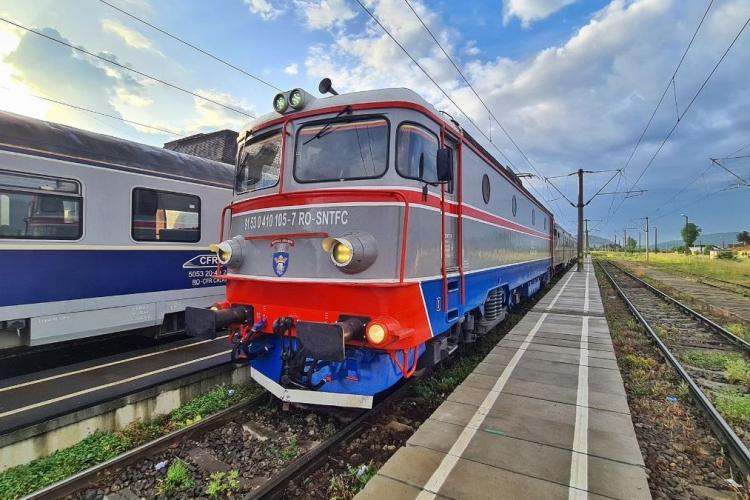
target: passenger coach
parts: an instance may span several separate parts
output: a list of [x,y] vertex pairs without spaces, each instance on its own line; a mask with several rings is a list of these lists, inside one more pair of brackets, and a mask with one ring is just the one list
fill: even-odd
[[216,214],[231,200],[232,170],[228,165],[0,111],[0,277],[0,348],[31,346],[143,328],[158,336],[183,330],[185,306],[206,307],[223,298],[223,283],[213,279],[217,257],[207,249],[218,233]]
[[[502,320],[513,305],[537,292],[553,272],[554,223],[550,212],[526,190],[519,179],[495,160],[473,138],[408,88],[358,92],[317,99],[300,89],[276,95],[273,112],[256,120],[240,135],[234,202],[223,211],[224,241],[214,247],[220,261],[228,267],[226,299],[210,310],[187,309],[188,328],[195,334],[204,334],[229,325],[237,342],[236,355],[251,358],[252,377],[278,397],[288,401],[370,408],[374,396],[422,368],[439,362],[462,343],[471,342]],[[330,81],[322,81],[320,91],[330,90]]]

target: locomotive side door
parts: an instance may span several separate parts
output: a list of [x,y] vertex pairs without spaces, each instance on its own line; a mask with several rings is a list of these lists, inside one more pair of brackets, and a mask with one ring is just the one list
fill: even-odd
[[456,141],[446,135],[445,140],[445,146],[451,150],[451,155],[453,159],[453,180],[444,185],[444,194],[445,204],[443,212],[445,232],[444,246],[446,273],[449,274],[458,272],[458,222],[457,197],[458,185],[457,172],[458,160]]
[[444,287],[446,320],[450,323],[458,319],[460,315],[460,307],[462,302],[461,279],[459,272],[459,248],[460,243],[459,219],[460,213],[457,202],[459,199],[458,192],[460,188],[458,176],[460,156],[458,152],[458,141],[446,134],[444,144],[451,151],[452,163],[452,180],[446,184],[442,185],[443,207],[442,211],[443,227],[443,237]]

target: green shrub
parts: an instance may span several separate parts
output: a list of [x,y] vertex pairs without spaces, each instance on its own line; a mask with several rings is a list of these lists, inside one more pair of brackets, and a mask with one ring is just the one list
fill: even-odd
[[737,359],[728,362],[725,367],[724,374],[725,378],[730,382],[735,383],[741,383],[745,385],[750,385],[750,364],[742,359]]
[[216,472],[211,474],[209,483],[205,491],[206,495],[210,498],[216,498],[224,496],[228,496],[233,493],[239,491],[239,484],[238,480],[239,474],[237,470],[233,470],[227,473],[225,472]]
[[726,329],[735,335],[747,341],[750,340],[750,333],[747,328],[743,324],[737,323],[732,323],[725,325]]
[[177,492],[189,489],[195,486],[195,482],[191,476],[186,463],[180,459],[176,459],[170,464],[168,469],[164,478],[159,480],[157,487],[157,492],[162,495],[171,495]]

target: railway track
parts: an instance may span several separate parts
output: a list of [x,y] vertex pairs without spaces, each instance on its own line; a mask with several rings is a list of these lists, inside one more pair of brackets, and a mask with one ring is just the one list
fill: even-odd
[[[261,407],[267,401],[266,392],[224,410],[181,429],[165,435],[70,477],[24,497],[25,500],[53,498],[75,497],[87,489],[108,478],[112,478],[114,474],[130,465],[145,459],[150,459],[162,452],[188,439],[193,439],[220,427],[230,422],[241,413]],[[287,487],[296,479],[310,473],[323,464],[337,447],[356,436],[366,428],[366,424],[386,410],[391,403],[403,397],[420,377],[412,377],[384,398],[370,410],[364,411],[329,437],[305,453],[297,457],[280,472],[249,494],[249,498],[260,499],[271,499],[282,498]]]
[[729,394],[743,395],[748,392],[748,381],[737,380],[727,374],[727,367],[730,362],[740,363],[750,361],[750,344],[694,310],[614,264],[610,262],[599,262],[600,267],[636,318],[641,323],[664,357],[674,368],[680,378],[684,380],[696,401],[708,417],[710,425],[727,448],[730,456],[745,478],[750,474],[750,425],[739,420],[727,420],[717,409],[715,403]]

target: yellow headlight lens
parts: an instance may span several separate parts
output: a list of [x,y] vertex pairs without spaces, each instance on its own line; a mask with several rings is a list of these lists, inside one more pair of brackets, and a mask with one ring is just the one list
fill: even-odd
[[334,246],[331,254],[333,259],[337,264],[342,266],[348,264],[352,260],[353,254],[352,248],[342,242],[337,242]]
[[377,323],[373,323],[367,328],[366,335],[369,341],[374,344],[379,344],[383,343],[386,337],[386,331],[384,327]]

